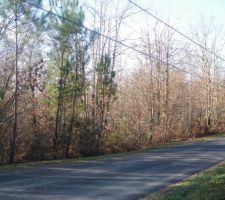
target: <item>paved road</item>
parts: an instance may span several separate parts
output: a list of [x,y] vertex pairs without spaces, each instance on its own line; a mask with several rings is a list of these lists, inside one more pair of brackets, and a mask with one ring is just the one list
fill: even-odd
[[210,141],[188,143],[175,146],[172,146],[145,152],[113,157],[109,159],[100,161],[89,161],[80,163],[60,164],[36,168],[18,169],[8,172],[0,172],[0,200],[77,200],[96,199],[117,200],[128,199],[126,200],[138,199],[150,193],[165,187],[199,171],[208,168],[217,163],[225,159],[225,138],[218,138]]

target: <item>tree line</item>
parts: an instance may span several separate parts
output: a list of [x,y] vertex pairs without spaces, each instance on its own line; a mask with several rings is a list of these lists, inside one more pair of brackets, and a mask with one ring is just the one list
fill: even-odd
[[[208,47],[214,54],[201,47],[179,40],[174,31],[162,25],[157,22],[153,25],[142,29],[139,39],[130,45],[136,48],[129,50],[121,44],[122,27],[131,16],[136,14],[130,4],[124,5],[118,0],[97,0],[90,5],[81,4],[78,0],[36,0],[32,2],[24,0],[1,1],[0,8],[0,136],[0,163],[22,161],[56,159],[98,155],[144,148],[173,140],[185,139],[224,130],[225,112],[225,89],[223,73],[223,61],[214,55],[224,51],[224,40],[222,32],[213,21],[207,22],[202,21],[198,27],[192,28],[193,37],[203,45]],[[129,64],[123,61],[127,55],[134,57],[136,68],[132,71],[127,71]],[[90,26],[92,31],[85,26],[87,18],[91,18]]]

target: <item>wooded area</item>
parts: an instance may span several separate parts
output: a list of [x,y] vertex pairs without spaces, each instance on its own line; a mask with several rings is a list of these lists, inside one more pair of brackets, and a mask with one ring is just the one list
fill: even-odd
[[[121,40],[121,28],[129,17],[136,14],[131,3],[122,8],[119,0],[96,0],[90,5],[80,3],[76,0],[32,0],[1,0],[0,9],[0,163],[30,160],[45,160],[97,155],[140,149],[164,143],[177,139],[184,139],[225,130],[225,93],[224,60],[219,57],[224,51],[225,35],[221,27],[213,21],[202,21],[191,28],[192,39],[201,45],[196,45],[187,41],[179,41],[175,31],[157,21],[153,25],[144,27],[138,39],[132,42]],[[130,55],[137,66],[129,70],[129,63],[124,62],[124,58]],[[86,27],[86,15],[91,16],[90,29]]]

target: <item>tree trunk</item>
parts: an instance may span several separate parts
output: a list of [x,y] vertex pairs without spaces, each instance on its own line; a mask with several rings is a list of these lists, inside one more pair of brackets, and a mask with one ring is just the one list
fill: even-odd
[[14,158],[15,146],[17,134],[17,129],[18,105],[18,18],[17,7],[18,1],[16,0],[15,3],[15,37],[16,41],[15,58],[15,81],[14,104],[14,118],[12,134],[10,143],[9,154],[9,163],[13,163],[14,162]]
[[53,158],[55,159],[59,158],[58,157],[59,135],[61,127],[61,122],[62,106],[63,101],[62,103],[63,96],[62,92],[63,80],[63,70],[64,60],[63,62],[64,56],[64,52],[62,52],[61,57],[61,65],[60,69],[61,71],[60,73],[59,88],[58,100],[57,109],[55,123],[55,130],[54,141]]

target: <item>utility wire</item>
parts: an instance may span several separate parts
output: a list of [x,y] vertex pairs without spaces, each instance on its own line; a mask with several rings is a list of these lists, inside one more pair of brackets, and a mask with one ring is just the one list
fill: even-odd
[[144,8],[130,0],[128,0],[129,2],[135,6],[149,15],[157,20],[163,24],[176,32],[196,45],[203,49],[212,54],[216,57],[224,61],[225,61],[225,58],[222,57],[218,55],[206,47],[200,44],[191,38],[180,31],[167,23],[162,20],[158,17],[153,14]]
[[[77,25],[83,27],[85,30],[107,39],[117,43],[121,45],[122,46],[126,47],[129,49],[131,49],[143,55],[151,58],[159,62],[164,63],[164,64],[176,69],[185,73],[193,76],[200,79],[204,80],[204,78],[203,77],[199,75],[188,71],[184,69],[178,67],[172,64],[166,62],[161,59],[157,58],[151,54],[148,54],[142,51],[124,43],[109,36],[103,34],[95,30],[93,30],[87,27],[82,24],[78,24],[78,23],[74,21],[62,16],[51,11],[40,7],[35,4],[30,2],[26,2],[26,3],[39,9],[49,14],[53,15],[71,23],[75,25]],[[220,86],[225,88],[225,86],[222,85]]]

